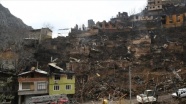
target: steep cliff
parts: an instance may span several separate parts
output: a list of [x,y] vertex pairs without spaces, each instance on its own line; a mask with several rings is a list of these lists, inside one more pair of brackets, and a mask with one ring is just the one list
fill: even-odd
[[8,48],[13,48],[16,46],[12,47],[12,45],[14,45],[21,41],[22,37],[26,37],[26,33],[31,29],[33,28],[24,24],[22,20],[16,17],[10,13],[10,11],[1,4],[0,5],[0,49],[2,50]]
[[32,28],[23,23],[23,21],[19,18],[18,18],[11,14],[9,10],[7,9],[9,8],[5,8],[1,3],[0,6],[0,26],[6,28],[4,27],[8,28],[12,29],[10,28],[24,29],[28,29]]

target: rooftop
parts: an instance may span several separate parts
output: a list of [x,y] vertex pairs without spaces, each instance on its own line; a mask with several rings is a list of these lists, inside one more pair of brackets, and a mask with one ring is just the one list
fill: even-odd
[[35,72],[43,74],[49,74],[47,72],[39,69],[34,69],[36,70],[32,70],[25,72],[20,73],[19,76],[23,75],[28,73]]

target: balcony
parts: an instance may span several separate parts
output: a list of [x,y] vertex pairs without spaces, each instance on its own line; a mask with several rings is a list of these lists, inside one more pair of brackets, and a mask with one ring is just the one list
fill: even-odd
[[47,94],[48,92],[48,79],[46,78],[40,78],[42,79],[38,78],[40,79],[36,78],[22,78],[18,79],[19,81],[19,86],[18,95],[25,95],[40,94]]
[[18,78],[18,82],[29,82],[42,81],[48,81],[48,78]]

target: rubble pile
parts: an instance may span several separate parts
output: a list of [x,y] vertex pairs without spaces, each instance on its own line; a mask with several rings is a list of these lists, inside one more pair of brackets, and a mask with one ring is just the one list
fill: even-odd
[[[36,52],[43,55],[37,55],[37,59],[47,63],[51,57],[61,59],[56,61],[58,65],[62,67],[66,70],[71,70],[75,71],[76,75],[76,93],[74,97],[80,101],[89,100],[98,100],[106,96],[116,100],[122,96],[129,97],[129,67],[131,70],[132,76],[131,80],[132,84],[132,95],[138,94],[142,92],[146,89],[154,89],[155,85],[160,93],[170,92],[174,91],[176,88],[185,87],[185,78],[184,74],[186,73],[185,68],[185,42],[184,34],[186,31],[176,27],[176,31],[172,31],[172,29],[143,31],[115,32],[117,33],[101,32],[95,35],[79,37],[75,34],[67,37],[59,37],[47,42],[48,45],[41,45],[39,48],[48,53],[43,53],[40,51]],[[44,57],[47,61],[41,60],[44,59]]]

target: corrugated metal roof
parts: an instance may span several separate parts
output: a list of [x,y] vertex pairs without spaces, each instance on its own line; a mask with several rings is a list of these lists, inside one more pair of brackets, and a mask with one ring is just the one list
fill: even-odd
[[45,74],[49,74],[47,72],[39,69],[35,69],[37,70],[29,71],[18,74],[19,76],[22,75],[33,72],[34,71],[38,73]]
[[64,70],[60,67],[55,64],[57,63],[50,63],[47,65],[54,67],[55,68],[63,71]]
[[35,71],[42,74],[49,74],[47,72],[39,69],[36,69]]

